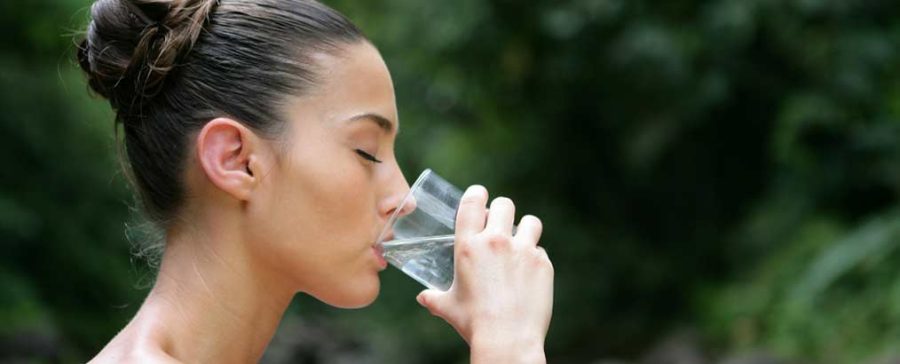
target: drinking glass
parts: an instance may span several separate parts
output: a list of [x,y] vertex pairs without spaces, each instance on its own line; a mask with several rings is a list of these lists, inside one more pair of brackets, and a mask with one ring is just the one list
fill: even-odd
[[[427,287],[444,291],[448,290],[452,284],[454,273],[454,234],[457,211],[462,194],[460,190],[429,169],[425,169],[411,187],[409,192],[402,201],[388,221],[377,241],[382,247],[386,261],[406,274]],[[400,211],[410,211],[409,215],[399,216]]]

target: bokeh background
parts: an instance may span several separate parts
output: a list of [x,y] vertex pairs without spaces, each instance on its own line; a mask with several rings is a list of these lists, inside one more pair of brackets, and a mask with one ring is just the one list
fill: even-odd
[[[394,76],[403,130],[396,151],[409,179],[428,166],[460,186],[478,182],[517,201],[519,211],[539,215],[545,222],[544,244],[556,267],[555,313],[545,349],[552,363],[898,363],[900,354],[900,2],[821,0],[543,0],[365,1],[339,0],[327,2],[353,19],[381,50]],[[153,268],[137,256],[133,243],[146,237],[117,161],[111,113],[105,101],[90,96],[73,59],[75,39],[87,23],[89,0],[3,0],[0,9],[0,362],[75,362],[89,360],[137,310],[153,279]],[[269,363],[465,363],[467,346],[447,325],[420,308],[413,298],[422,287],[392,268],[384,273],[382,297],[368,309],[348,311],[330,308],[307,297],[298,296],[263,361]]]

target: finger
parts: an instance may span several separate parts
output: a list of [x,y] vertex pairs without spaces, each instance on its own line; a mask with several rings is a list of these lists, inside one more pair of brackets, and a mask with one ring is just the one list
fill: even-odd
[[545,248],[540,246],[536,246],[535,249],[537,250],[537,254],[548,261],[550,260],[548,255],[546,252]]
[[446,292],[433,289],[426,289],[419,293],[416,298],[419,304],[428,309],[431,314],[439,317],[446,318],[448,313],[446,310],[445,298]]
[[552,278],[552,274],[554,269],[553,266],[552,262],[549,257],[549,256],[546,251],[543,247],[538,246],[536,247],[537,253],[537,254],[541,259],[545,261],[545,267],[547,267],[551,273],[551,280]]
[[504,234],[512,235],[512,227],[514,223],[515,215],[515,207],[513,202],[509,198],[503,197],[498,197],[491,202],[489,214],[487,220],[486,230],[490,230]]
[[531,246],[535,246],[537,245],[543,230],[542,223],[540,219],[532,215],[525,215],[520,221],[519,225],[517,227],[517,231],[515,236],[515,240],[524,245]]
[[464,238],[469,237],[484,230],[486,218],[486,212],[485,208],[488,197],[488,192],[483,186],[477,185],[473,185],[466,190],[461,199],[457,214],[456,225],[456,236]]

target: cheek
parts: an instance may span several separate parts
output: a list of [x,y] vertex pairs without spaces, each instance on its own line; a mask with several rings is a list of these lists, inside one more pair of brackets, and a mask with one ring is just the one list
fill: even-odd
[[350,268],[349,264],[358,264],[374,236],[377,222],[374,188],[370,170],[358,162],[346,146],[326,141],[308,141],[291,148],[288,155],[283,156],[276,170],[268,176],[265,188],[269,192],[253,213],[256,218],[258,240],[266,240],[264,244],[269,263],[280,268],[286,273],[303,282],[303,286],[315,286],[327,280],[346,280],[345,274],[352,274],[357,270]]
[[321,157],[293,161],[289,168],[289,172],[284,180],[285,185],[280,188],[283,192],[283,201],[290,204],[283,209],[294,212],[292,222],[308,229],[320,230],[327,227],[329,231],[322,231],[339,237],[342,231],[353,231],[367,222],[362,219],[374,211],[374,196],[367,171],[358,162],[348,157],[348,152],[332,145],[330,153],[308,151],[302,155],[316,155]]

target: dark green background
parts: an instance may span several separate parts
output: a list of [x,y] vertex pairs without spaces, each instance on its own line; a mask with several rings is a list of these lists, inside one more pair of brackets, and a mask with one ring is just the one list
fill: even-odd
[[[353,19],[381,50],[393,74],[403,129],[396,152],[408,179],[429,166],[461,187],[476,182],[516,200],[520,211],[539,215],[545,222],[544,244],[556,267],[556,308],[546,347],[551,363],[576,363],[615,359],[631,362],[716,362],[746,358],[778,362],[885,363],[900,359],[900,92],[900,5],[895,1],[781,0],[642,1],[638,0],[518,1],[343,0],[329,3]],[[4,0],[0,5],[0,239],[0,361],[69,362],[87,360],[127,322],[146,293],[154,275],[126,238],[146,239],[117,161],[109,108],[102,100],[91,98],[72,57],[75,39],[88,20],[88,0]],[[450,327],[418,307],[413,297],[422,288],[393,269],[384,273],[382,297],[370,308],[353,311],[334,310],[304,296],[297,299],[264,361],[273,362],[465,363],[467,348]]]

